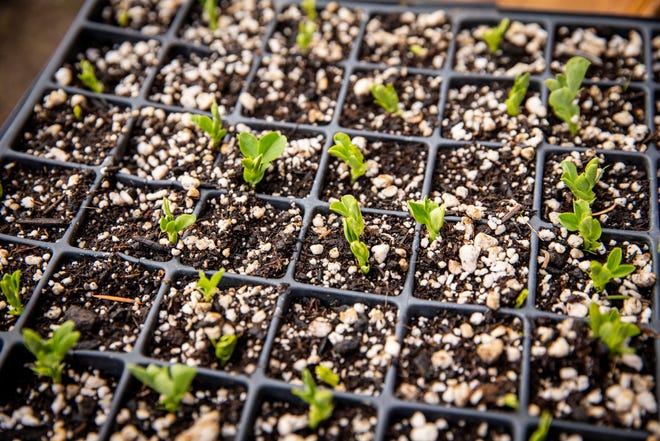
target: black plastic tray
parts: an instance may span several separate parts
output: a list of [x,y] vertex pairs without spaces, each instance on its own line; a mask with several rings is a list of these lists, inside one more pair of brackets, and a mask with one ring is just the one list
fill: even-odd
[[[237,103],[232,114],[222,115],[227,124],[263,124],[273,128],[305,129],[325,135],[325,144],[315,182],[309,196],[293,200],[305,213],[299,240],[303,239],[315,211],[328,209],[319,195],[333,134],[342,129],[353,136],[363,134],[361,130],[345,130],[339,124],[339,113],[347,93],[347,77],[358,69],[383,67],[359,61],[357,55],[368,18],[378,12],[413,10],[419,12],[442,8],[450,16],[453,36],[465,25],[480,22],[493,23],[503,17],[540,23],[548,32],[545,53],[546,67],[542,74],[532,76],[532,83],[541,93],[542,102],[547,105],[547,91],[541,81],[554,75],[550,71],[555,32],[560,25],[608,26],[616,28],[635,28],[640,32],[644,43],[643,59],[648,72],[646,81],[633,81],[631,86],[645,93],[646,125],[655,133],[656,100],[660,100],[660,84],[653,72],[651,41],[660,31],[660,25],[652,21],[586,16],[498,11],[486,6],[429,5],[406,7],[385,4],[349,2],[347,6],[361,8],[366,14],[360,25],[360,33],[348,59],[340,63],[344,68],[344,83],[338,97],[336,111],[330,124],[321,126],[280,122],[269,122],[243,116]],[[527,411],[530,400],[530,322],[537,317],[561,317],[534,309],[538,237],[531,234],[528,284],[530,293],[527,305],[521,309],[502,308],[501,313],[521,318],[524,330],[522,368],[519,384],[520,411],[484,411],[403,401],[395,397],[395,367],[390,365],[382,392],[377,398],[344,392],[337,395],[342,402],[360,402],[376,408],[378,418],[375,439],[385,439],[393,419],[421,410],[429,417],[445,417],[451,420],[463,419],[470,422],[485,421],[506,427],[515,441],[525,441],[538,423],[538,418],[529,415]],[[159,64],[163,63],[173,47],[194,51],[200,48],[177,37],[177,33],[195,0],[185,0],[166,33],[147,37],[135,31],[103,24],[96,20],[102,0],[87,0],[64,40],[2,132],[0,140],[0,162],[14,161],[47,165],[53,162],[10,149],[32,112],[32,108],[48,91],[59,88],[53,79],[54,72],[69,58],[76,45],[91,35],[112,41],[156,39],[160,43]],[[279,298],[277,310],[271,323],[256,372],[250,376],[235,376],[209,369],[198,369],[199,374],[212,383],[241,385],[248,390],[239,427],[238,440],[251,440],[253,421],[263,397],[282,397],[290,395],[291,384],[268,378],[265,371],[273,342],[288,304],[297,297],[308,295],[329,299],[360,301],[371,305],[382,303],[384,298],[366,293],[350,292],[308,285],[294,279],[294,269],[300,250],[299,245],[283,278],[273,279],[227,274],[223,283],[234,285],[241,282],[290,285],[287,293]],[[193,274],[193,270],[174,259],[167,262],[145,262],[146,266],[165,270],[164,279],[146,322],[132,352],[123,353],[77,350],[74,357],[117,375],[119,382],[108,420],[99,434],[101,439],[109,438],[112,422],[125,397],[135,387],[125,363],[147,363],[156,361],[142,352],[156,323],[158,308],[167,290],[166,283],[180,273]],[[63,259],[78,255],[93,256],[98,254],[76,248],[70,239],[83,214],[82,208],[60,241],[52,243],[0,234],[1,241],[42,247],[53,251],[49,266],[13,330],[0,333],[0,372],[23,342],[20,331],[35,307],[40,291]],[[386,300],[398,309],[397,335],[400,341],[405,333],[407,321],[412,314],[432,314],[437,308],[467,312],[486,311],[485,306],[426,301],[412,296],[412,284],[421,228],[417,226],[407,278],[402,294]],[[651,142],[646,152],[607,152],[621,159],[628,158],[643,165],[650,179],[650,228],[644,232],[605,230],[609,234],[635,238],[650,244],[652,250],[657,250],[660,234],[660,215],[658,205],[658,165],[660,158],[657,146]],[[645,440],[648,435],[646,431],[607,428],[577,422],[554,420],[552,429],[581,433],[587,439]],[[439,75],[443,78],[438,109],[444,109],[449,87],[465,78],[488,80],[492,75],[465,75],[452,69],[456,45],[453,39],[442,70],[409,68],[411,72]],[[469,143],[443,138],[437,126],[430,137],[405,137],[428,147],[428,158],[422,194],[429,194],[437,150],[441,148],[461,146]],[[148,100],[148,93],[157,69],[148,73],[137,97],[132,98],[104,95],[107,100],[136,110],[149,105],[176,111],[189,111],[175,106],[163,106]],[[100,185],[102,176],[121,154],[130,134],[130,129],[103,163],[97,166],[75,166],[91,171],[95,177],[91,192]],[[537,149],[536,177],[543,176],[544,159],[552,152],[585,151],[584,147],[556,147],[543,142]],[[549,225],[540,218],[542,196],[541,179],[536,179],[531,226],[535,229]],[[660,332],[660,285],[656,282],[654,289],[652,328]],[[218,190],[202,189],[195,213],[199,214],[201,207],[209,197],[218,194]],[[244,90],[254,77],[262,55],[254,57]],[[292,199],[269,196],[259,196],[276,204],[288,205]],[[67,92],[93,96],[91,92],[73,87],[63,87]],[[656,355],[655,379],[660,379],[660,361]],[[653,271],[659,275],[657,254],[654,253]],[[286,3],[275,0],[276,11],[281,11]],[[145,183],[142,179],[123,176],[123,180]],[[134,114],[126,126],[132,128],[137,118]],[[275,29],[272,22],[266,31],[266,38]],[[167,182],[157,181],[147,185],[163,186]],[[408,215],[403,212],[385,212],[402,217]],[[600,81],[596,84],[613,85],[615,81]],[[482,145],[497,147],[498,143],[481,142]],[[659,396],[660,385],[656,384],[656,402]],[[660,354],[660,345],[656,340],[655,352]],[[364,212],[379,213],[383,210],[368,210]],[[363,132],[368,136],[378,136],[372,132]],[[268,46],[262,42],[264,53]]]

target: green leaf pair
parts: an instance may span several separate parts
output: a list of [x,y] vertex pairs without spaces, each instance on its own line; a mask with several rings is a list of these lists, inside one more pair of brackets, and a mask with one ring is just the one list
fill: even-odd
[[16,316],[20,316],[23,311],[23,307],[20,296],[20,281],[21,271],[17,270],[10,274],[4,274],[0,283],[0,289],[7,300],[7,302],[11,307],[9,314]]
[[151,364],[145,368],[134,364],[129,364],[127,367],[131,374],[140,381],[161,395],[159,406],[169,412],[175,412],[177,411],[184,396],[190,390],[192,382],[196,374],[196,368],[180,364],[176,364],[169,366],[158,367],[157,365]]
[[599,168],[599,163],[598,158],[592,158],[585,168],[584,172],[578,175],[576,166],[572,161],[566,160],[562,161],[561,166],[563,171],[561,179],[573,194],[576,199],[585,201],[592,204],[595,199],[595,194],[593,189],[602,175],[602,169]]
[[331,416],[334,409],[332,392],[327,390],[318,390],[309,369],[306,368],[302,373],[302,378],[304,387],[302,390],[293,388],[292,393],[300,398],[309,405],[309,428],[316,429],[320,423]]
[[640,334],[640,329],[633,323],[622,322],[618,309],[612,309],[606,313],[601,313],[599,305],[593,301],[589,307],[589,318],[588,322],[593,334],[593,338],[597,338],[607,345],[609,352],[609,357],[613,358],[620,355],[634,353],[634,349],[628,346],[629,339]]
[[30,329],[23,329],[22,333],[25,347],[37,358],[32,370],[38,375],[50,377],[54,383],[60,383],[64,365],[63,361],[67,353],[78,341],[80,337],[81,333],[75,330],[75,323],[70,320],[65,322],[53,331],[52,337],[45,341],[34,331]]
[[435,241],[444,223],[444,220],[446,209],[444,204],[440,205],[429,199],[428,196],[424,196],[424,199],[419,201],[408,201],[407,204],[412,215],[415,221],[426,226],[429,236],[431,242]]
[[174,218],[171,212],[168,199],[164,196],[162,204],[162,209],[165,215],[161,217],[159,222],[160,230],[168,235],[168,240],[173,244],[177,243],[180,232],[196,223],[196,216],[192,214],[184,214]]
[[215,357],[219,360],[222,367],[224,367],[231,357],[234,351],[238,341],[238,336],[234,334],[228,335],[222,335],[218,341],[211,339],[211,342],[214,347],[215,351]]
[[192,115],[191,120],[212,138],[212,148],[217,148],[228,131],[223,128],[223,123],[216,101],[214,100],[211,107],[212,119],[205,115]]
[[603,291],[608,283],[613,279],[626,277],[635,270],[635,266],[630,264],[621,264],[622,256],[622,249],[616,246],[609,254],[605,265],[603,265],[599,262],[595,261],[590,261],[590,272],[589,274],[593,282],[596,291]]
[[96,93],[102,93],[104,88],[102,83],[96,77],[93,65],[87,60],[82,60],[80,63],[81,73],[78,74],[77,77],[85,86],[91,90]]
[[245,158],[241,160],[244,167],[243,176],[246,183],[253,187],[263,179],[265,172],[272,161],[282,155],[286,147],[287,141],[286,137],[275,132],[269,132],[260,139],[247,132],[242,132],[238,136],[240,150]]
[[351,195],[345,195],[338,201],[333,202],[330,206],[330,210],[342,216],[343,225],[345,238],[349,244],[351,251],[355,257],[363,274],[368,274],[370,270],[370,266],[368,262],[370,255],[369,247],[359,240],[364,231],[364,221],[357,200]]
[[561,224],[569,231],[577,231],[583,239],[583,246],[585,251],[593,253],[602,245],[598,240],[601,236],[602,232],[602,228],[598,220],[594,219],[588,202],[586,200],[573,200],[573,213],[560,213],[558,217]]
[[198,273],[199,279],[196,285],[197,290],[203,294],[205,302],[211,302],[214,294],[219,291],[217,287],[226,271],[225,268],[221,268],[220,270],[214,273],[210,279],[206,277],[205,273],[200,269]]
[[504,17],[496,27],[490,28],[484,31],[482,35],[482,39],[488,46],[489,50],[493,53],[498,52],[500,44],[510,24],[510,20]]
[[375,103],[381,107],[389,113],[399,116],[402,115],[402,111],[399,107],[399,100],[398,95],[392,84],[389,84],[385,86],[381,84],[373,84],[370,89],[371,94],[375,101]]
[[587,70],[591,63],[586,59],[580,56],[574,56],[567,62],[566,67],[565,74],[557,74],[555,79],[548,79],[544,82],[550,91],[549,103],[557,117],[568,124],[571,134],[576,135],[578,131],[578,125],[580,113],[580,108],[576,101],[579,90],[586,74]]
[[339,132],[334,135],[335,144],[327,151],[332,155],[344,161],[350,169],[351,173],[351,183],[354,183],[357,179],[365,174],[367,170],[367,165],[364,161],[364,157],[358,147],[352,143],[349,136],[342,132]]

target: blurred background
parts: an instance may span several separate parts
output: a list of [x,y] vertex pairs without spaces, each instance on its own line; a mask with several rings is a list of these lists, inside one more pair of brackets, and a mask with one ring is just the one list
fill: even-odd
[[[4,124],[13,109],[44,66],[64,36],[84,0],[0,0],[0,127]],[[466,0],[462,1],[466,3],[483,3],[496,5],[503,8],[551,10],[559,11],[632,16],[658,17],[660,10],[660,0]],[[413,0],[413,3],[424,3],[424,0]],[[442,3],[437,0],[431,0],[427,3]],[[450,1],[459,4],[461,0]],[[386,4],[393,0],[385,0]]]

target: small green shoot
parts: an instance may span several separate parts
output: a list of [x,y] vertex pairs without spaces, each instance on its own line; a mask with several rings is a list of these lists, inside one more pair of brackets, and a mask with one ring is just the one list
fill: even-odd
[[81,73],[76,76],[85,86],[91,90],[96,93],[103,93],[103,85],[97,78],[94,69],[93,65],[87,60],[82,60],[80,63]]
[[77,121],[81,121],[83,117],[83,111],[81,106],[79,105],[75,105],[73,109],[73,113],[75,118]]
[[588,322],[594,338],[601,340],[609,349],[609,359],[624,354],[630,354],[635,353],[634,348],[627,346],[629,339],[640,334],[640,328],[632,323],[622,322],[618,309],[612,309],[605,313],[601,313],[599,305],[593,301],[589,306],[589,317]]
[[506,100],[507,113],[511,116],[519,116],[519,108],[523,101],[529,85],[529,73],[525,73],[517,76]]
[[350,169],[351,173],[351,183],[354,183],[357,179],[365,174],[367,170],[367,165],[364,161],[363,155],[358,147],[352,143],[349,136],[342,132],[338,132],[333,137],[335,144],[327,151],[332,155],[344,161]]
[[533,432],[528,441],[545,441],[549,431],[552,421],[552,416],[550,412],[544,410],[541,415],[537,429]]
[[370,89],[370,91],[375,101],[375,103],[381,107],[389,113],[399,116],[402,115],[402,111],[399,107],[399,100],[398,95],[392,84],[389,84],[385,86],[381,84],[373,84]]
[[493,53],[498,52],[500,44],[509,26],[510,22],[509,18],[503,18],[500,22],[496,27],[490,28],[484,31],[482,35],[482,39],[488,46],[490,51]]
[[315,21],[317,16],[315,0],[302,0],[300,5],[306,15],[307,16],[300,21],[298,32],[296,39],[296,43],[304,53],[306,52],[311,44],[314,34],[317,29],[317,24]]
[[236,345],[238,341],[238,336],[234,334],[228,335],[222,335],[218,341],[211,339],[211,342],[215,350],[215,354],[216,358],[220,361],[220,365],[224,367],[230,359],[235,349]]
[[10,274],[4,274],[0,283],[0,288],[8,303],[11,307],[9,314],[16,316],[20,316],[23,311],[23,307],[20,296],[20,281],[21,271],[17,270]]
[[75,323],[70,320],[64,323],[54,330],[51,338],[44,341],[35,331],[25,328],[22,332],[25,347],[36,357],[36,361],[32,369],[37,375],[44,376],[51,378],[54,383],[60,383],[64,365],[63,361],[67,353],[78,341],[80,337],[81,333],[75,330]]
[[567,62],[565,74],[557,74],[555,79],[546,79],[545,82],[550,91],[549,98],[549,103],[552,108],[555,115],[567,124],[572,135],[576,135],[578,131],[578,125],[580,113],[580,108],[576,101],[582,82],[591,63],[586,59],[580,56],[574,56]]
[[209,22],[209,27],[212,31],[216,31],[218,28],[218,22],[216,12],[217,0],[198,0],[202,5],[204,13],[206,14]]
[[328,385],[334,388],[339,384],[340,380],[339,375],[334,372],[329,368],[323,365],[318,364],[315,368],[315,373],[318,379],[319,379]]
[[282,155],[286,147],[287,141],[286,137],[275,132],[269,132],[260,139],[247,132],[242,132],[238,136],[240,150],[245,157],[242,161],[244,167],[243,176],[246,183],[253,187],[261,181],[270,163]]
[[503,398],[503,402],[504,406],[517,411],[519,408],[519,403],[517,395],[514,393],[507,393]]
[[119,12],[117,16],[117,24],[121,27],[125,28],[126,26],[127,28],[130,23],[130,18],[129,14],[127,10],[124,9],[120,11]]
[[165,215],[160,217],[160,230],[168,235],[168,239],[172,244],[176,244],[180,233],[187,228],[193,225],[196,221],[196,216],[192,214],[183,214],[174,219],[170,209],[169,200],[164,196],[162,203],[162,209]]
[[589,275],[593,282],[595,290],[599,292],[604,290],[606,286],[612,279],[625,277],[630,274],[635,270],[635,266],[631,264],[621,264],[622,254],[621,248],[615,246],[609,254],[605,265],[603,265],[599,262],[595,261],[590,262],[590,270]]
[[190,390],[192,382],[197,373],[195,368],[181,364],[176,364],[169,366],[158,367],[157,365],[151,364],[145,368],[134,364],[130,364],[127,366],[130,373],[141,382],[160,394],[159,406],[165,410],[172,413],[177,411],[184,396]]
[[407,201],[408,207],[415,221],[426,226],[429,236],[431,242],[435,241],[444,223],[444,220],[446,209],[444,204],[440,205],[429,199],[428,196],[424,196],[424,199],[419,201]]
[[315,20],[317,16],[316,5],[316,1],[314,0],[302,0],[300,4],[301,9],[303,10],[306,16],[309,20]]
[[595,199],[595,195],[593,189],[602,176],[603,170],[599,168],[599,163],[598,158],[592,158],[586,166],[584,172],[578,175],[576,166],[572,161],[568,160],[562,161],[561,165],[563,172],[561,176],[561,180],[570,190],[576,199],[583,200],[591,204]]
[[573,212],[561,213],[558,217],[561,224],[569,231],[577,231],[583,239],[583,246],[586,252],[595,252],[602,244],[598,241],[602,232],[602,228],[598,220],[594,219],[588,202],[586,200],[573,200]]
[[0,197],[2,197],[3,193],[3,188],[1,184],[0,185]]
[[211,137],[213,148],[217,148],[228,131],[223,128],[223,123],[216,101],[214,100],[211,107],[212,119],[205,115],[192,115],[191,120],[199,127]]
[[309,428],[315,430],[321,422],[330,417],[334,409],[332,392],[327,390],[321,390],[317,389],[309,369],[305,368],[302,374],[304,389],[293,389],[292,393],[306,402],[309,406]]
[[342,216],[345,237],[349,244],[351,251],[355,257],[361,270],[365,275],[369,273],[370,269],[368,262],[370,255],[369,247],[358,239],[364,231],[364,222],[357,200],[351,195],[345,195],[338,201],[333,202],[330,206],[330,210]]
[[200,269],[198,273],[199,277],[196,287],[199,292],[203,294],[205,302],[211,302],[214,294],[218,292],[218,288],[217,287],[223,276],[226,271],[225,268],[222,268],[216,272],[212,275],[210,279],[206,277],[205,273]]
[[517,297],[515,301],[515,303],[514,308],[519,309],[523,307],[528,297],[529,293],[528,288],[523,288]]
[[421,58],[425,58],[426,57],[428,53],[428,49],[425,48],[418,44],[413,44],[409,46],[409,51],[417,57]]

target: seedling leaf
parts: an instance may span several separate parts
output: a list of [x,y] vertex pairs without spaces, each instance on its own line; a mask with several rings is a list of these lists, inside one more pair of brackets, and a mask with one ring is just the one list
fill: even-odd
[[203,294],[205,302],[211,302],[213,295],[218,291],[217,287],[223,276],[226,271],[225,268],[221,268],[221,269],[214,273],[210,279],[206,277],[205,273],[200,269],[198,273],[199,279],[197,283],[196,288]]
[[238,336],[234,334],[229,335],[222,335],[218,341],[211,339],[211,342],[215,349],[215,354],[216,358],[220,361],[220,365],[224,367],[230,359],[235,349],[236,345],[238,341]]
[[209,28],[213,31],[218,29],[217,17],[216,12],[217,0],[199,0],[203,7],[203,10],[207,17],[209,21]]
[[162,204],[162,210],[165,215],[160,217],[159,224],[160,230],[168,235],[168,239],[172,244],[176,244],[178,241],[179,234],[185,229],[193,225],[196,221],[196,216],[192,214],[184,214],[174,218],[170,209],[169,200],[164,196]]
[[543,411],[540,418],[538,427],[532,434],[529,439],[529,441],[545,441],[549,431],[552,421],[552,417],[551,413],[547,411]]
[[9,314],[16,316],[20,316],[23,311],[23,307],[20,296],[20,281],[21,271],[17,270],[10,274],[4,274],[0,283],[0,289],[5,297],[11,309],[8,310]]
[[211,107],[212,119],[205,115],[192,115],[190,119],[212,138],[212,144],[213,148],[217,148],[228,131],[223,128],[223,122],[219,112],[217,104],[214,99]]
[[334,387],[338,385],[340,381],[340,377],[334,372],[329,368],[323,365],[317,365],[315,368],[315,373],[318,378],[325,383],[334,388]]
[[568,61],[566,67],[566,74],[558,74],[555,79],[548,79],[544,82],[550,91],[549,103],[557,117],[568,124],[569,129],[572,135],[577,135],[580,112],[580,108],[576,102],[577,97],[580,87],[590,63],[586,58],[575,56]]
[[87,60],[82,60],[80,63],[81,72],[77,76],[80,81],[89,89],[96,93],[103,93],[103,85],[96,77],[93,65]]
[[429,234],[429,238],[431,242],[435,241],[444,223],[446,208],[444,204],[438,206],[438,204],[428,198],[426,195],[423,200],[417,201],[408,200],[407,204],[412,215],[416,222],[425,225]]
[[594,219],[588,202],[584,200],[578,199],[573,201],[573,213],[563,213],[559,214],[558,218],[561,224],[569,231],[578,231],[583,240],[583,246],[586,252],[594,252],[602,245],[598,240],[602,233],[602,228],[598,220]]
[[527,299],[529,292],[527,288],[523,288],[517,297],[515,303],[514,307],[518,309],[523,307],[524,304]]
[[243,176],[246,183],[253,187],[263,179],[265,173],[271,162],[281,156],[285,149],[287,141],[286,137],[275,132],[269,132],[260,139],[246,132],[242,132],[238,136],[240,150],[245,157],[242,161],[244,168]]
[[603,291],[608,283],[613,279],[625,277],[635,271],[635,266],[630,264],[620,264],[622,257],[622,249],[616,246],[609,254],[606,264],[604,265],[596,261],[590,261],[590,272],[589,274],[593,282],[596,291]]
[[589,306],[589,317],[588,322],[594,338],[601,340],[608,347],[610,359],[623,354],[634,353],[634,349],[628,346],[629,339],[640,334],[640,329],[633,323],[622,322],[618,309],[612,309],[605,313],[601,313],[599,305],[593,301]]
[[366,173],[367,169],[367,165],[364,161],[364,157],[358,147],[352,143],[349,136],[342,132],[338,132],[333,137],[335,144],[327,151],[332,155],[344,161],[350,169],[351,173],[351,183],[353,183],[360,177]]
[[357,200],[351,195],[343,195],[340,201],[333,202],[330,206],[330,210],[342,216],[345,237],[353,254],[354,254],[361,270],[364,274],[368,274],[370,268],[368,261],[370,254],[369,248],[364,243],[359,240],[364,231],[364,222]]
[[511,116],[517,116],[519,113],[519,107],[524,99],[529,85],[529,73],[524,73],[526,74],[519,75],[515,78],[514,83],[508,97],[506,101],[507,113]]
[[128,369],[137,379],[160,394],[159,406],[169,412],[176,412],[180,405],[181,400],[190,389],[193,380],[196,375],[196,368],[180,364],[176,364],[169,366],[158,367],[157,365],[151,364],[145,368],[134,364],[128,364]]
[[322,390],[317,389],[309,369],[306,368],[302,373],[303,384],[304,386],[302,390],[298,389],[292,389],[292,393],[300,398],[309,405],[309,428],[316,429],[321,422],[331,416],[334,408],[332,391]]
[[385,86],[381,84],[373,84],[370,89],[370,91],[377,105],[378,105],[388,112],[399,116],[403,113],[399,107],[399,99],[397,93],[392,84],[389,84]]
[[561,166],[563,171],[561,179],[573,194],[575,198],[587,201],[590,205],[595,199],[595,195],[593,189],[598,181],[599,181],[603,171],[599,167],[599,163],[597,158],[592,158],[586,166],[584,172],[578,175],[576,166],[572,161],[566,160],[562,161]]
[[33,330],[26,328],[22,330],[22,333],[25,347],[35,356],[36,360],[32,368],[37,375],[50,377],[54,383],[60,383],[64,365],[63,361],[68,351],[76,344],[80,337],[80,332],[75,331],[75,323],[70,320],[65,322],[53,331],[52,337],[48,340],[44,340]]
[[509,26],[510,22],[509,18],[503,18],[500,22],[496,27],[490,28],[484,31],[482,35],[482,39],[488,46],[490,51],[493,53],[498,51],[501,41],[505,34]]

